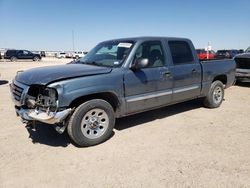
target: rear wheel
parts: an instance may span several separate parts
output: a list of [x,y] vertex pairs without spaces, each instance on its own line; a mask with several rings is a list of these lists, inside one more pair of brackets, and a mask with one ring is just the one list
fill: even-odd
[[222,82],[220,81],[214,81],[211,85],[210,89],[207,96],[206,97],[203,102],[206,107],[211,108],[216,108],[220,106],[224,98],[224,86]]
[[103,100],[99,99],[95,99],[86,102],[79,106],[75,111],[71,117],[68,124],[67,130],[70,137],[77,145],[82,146],[91,146],[99,144],[107,140],[111,136],[115,122],[114,111],[111,105],[107,102]]

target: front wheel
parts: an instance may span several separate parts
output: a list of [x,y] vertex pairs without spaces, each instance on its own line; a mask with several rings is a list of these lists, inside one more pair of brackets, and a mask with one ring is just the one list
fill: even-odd
[[222,82],[220,81],[214,81],[211,85],[210,89],[207,96],[206,97],[203,102],[205,107],[212,108],[216,108],[220,106],[224,98],[224,86]]
[[33,58],[33,61],[39,61],[40,59],[40,58],[36,56],[36,57]]
[[71,117],[68,124],[67,130],[70,137],[77,145],[86,147],[96,145],[101,143],[107,140],[111,136],[115,122],[114,110],[111,105],[107,102],[103,100],[99,99],[94,99],[84,103],[77,108]]

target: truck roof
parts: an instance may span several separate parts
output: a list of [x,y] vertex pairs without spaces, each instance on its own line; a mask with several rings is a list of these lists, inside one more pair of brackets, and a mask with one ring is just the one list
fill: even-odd
[[105,41],[105,42],[112,41],[127,41],[125,40],[130,41],[138,41],[153,40],[160,40],[164,39],[169,40],[187,40],[191,41],[190,40],[186,38],[173,37],[169,37],[153,36],[142,36],[140,37],[121,38],[115,39]]

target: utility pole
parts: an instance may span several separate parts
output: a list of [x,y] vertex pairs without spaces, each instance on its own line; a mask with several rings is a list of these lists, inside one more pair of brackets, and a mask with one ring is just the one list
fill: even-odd
[[208,41],[207,50],[207,59],[209,59],[209,47],[210,45]]
[[207,53],[206,52],[207,56],[207,59],[209,59],[209,53],[212,49],[212,47],[210,43],[211,42],[208,42],[207,47],[205,49]]

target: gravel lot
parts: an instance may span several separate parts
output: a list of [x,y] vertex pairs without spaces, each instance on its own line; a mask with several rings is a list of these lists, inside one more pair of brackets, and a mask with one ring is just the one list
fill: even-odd
[[0,62],[0,122],[0,187],[99,187],[103,188],[118,187],[250,187],[250,84],[242,84],[234,86],[226,90],[225,100],[219,109],[204,109],[199,101],[192,101],[120,119],[117,121],[113,137],[103,144],[88,148],[78,148],[71,144],[66,134],[58,135],[53,128],[47,125],[38,125],[36,131],[26,126],[16,117],[10,95],[8,82],[15,76],[16,71],[41,66],[63,64],[69,60],[46,59],[41,62]]

